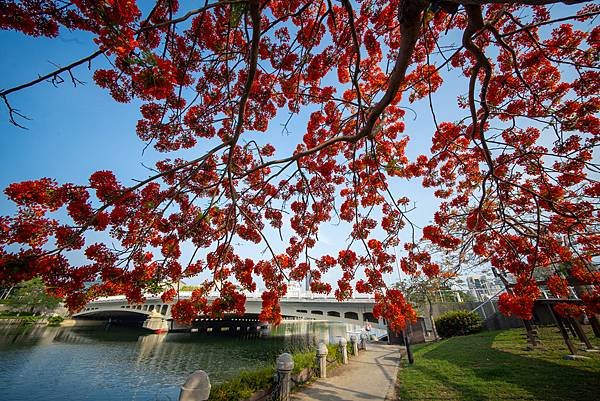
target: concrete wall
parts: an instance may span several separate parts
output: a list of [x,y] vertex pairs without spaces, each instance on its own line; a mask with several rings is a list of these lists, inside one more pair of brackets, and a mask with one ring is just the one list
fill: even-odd
[[[508,317],[499,312],[497,301],[491,301],[476,309],[484,322],[485,329],[490,330],[497,330],[523,327],[522,320],[513,316]],[[473,310],[483,304],[483,302],[464,302],[462,303],[445,303],[433,304],[433,312],[432,314],[434,318],[448,311],[461,310]],[[555,321],[551,313],[545,305],[535,304],[533,312],[533,323],[537,325],[554,325]],[[429,316],[427,309],[422,315]]]
[[[476,312],[480,315],[484,323],[484,328],[487,330],[498,330],[523,327],[522,320],[514,317],[508,317],[499,312],[497,301],[493,301],[485,303],[477,301],[459,303],[455,302],[449,303],[437,303],[432,305],[432,315],[434,319],[442,314],[450,311],[463,310],[471,311],[477,308]],[[426,318],[430,316],[428,307],[423,310],[423,314]]]
[[[433,333],[431,330],[431,325],[426,323],[428,318],[422,317],[418,317],[416,322],[409,325],[406,329],[409,339],[410,344],[416,344],[430,341],[434,341]],[[391,344],[396,344],[405,345],[404,343],[403,334],[401,333],[392,332],[388,329],[388,342]]]

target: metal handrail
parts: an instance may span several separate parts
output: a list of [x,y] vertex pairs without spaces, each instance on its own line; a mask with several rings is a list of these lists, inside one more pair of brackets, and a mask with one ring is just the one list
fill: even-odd
[[495,294],[487,300],[472,310],[470,311],[473,312],[474,312],[481,308],[488,303],[489,303],[495,300],[493,299],[498,296],[501,293],[505,291],[505,289],[501,289]]

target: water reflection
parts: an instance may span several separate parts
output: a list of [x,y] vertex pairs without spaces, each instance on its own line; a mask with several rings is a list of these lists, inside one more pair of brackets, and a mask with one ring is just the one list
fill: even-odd
[[266,338],[256,334],[246,334],[237,336],[218,334],[213,335],[189,333],[145,334],[136,329],[113,327],[107,328],[58,328],[38,326],[0,326],[0,386],[3,390],[3,399],[12,401],[39,400],[77,400],[98,401],[113,400],[134,401],[176,400],[179,392],[179,387],[191,372],[197,369],[207,370],[213,384],[220,382],[242,370],[272,365],[279,353],[306,349],[321,340],[337,341],[337,337],[359,328],[353,326],[323,322],[288,321],[272,329]]

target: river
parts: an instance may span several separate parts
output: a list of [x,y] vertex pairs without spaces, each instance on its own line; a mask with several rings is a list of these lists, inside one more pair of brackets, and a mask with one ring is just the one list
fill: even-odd
[[336,337],[359,328],[339,323],[305,321],[285,321],[264,338],[256,335],[238,336],[185,333],[147,334],[139,329],[122,327],[68,328],[59,328],[34,325],[0,325],[0,399],[7,401],[172,401],[178,400],[179,388],[193,370],[202,369],[208,373],[212,383],[219,383],[241,371],[271,365],[279,353],[306,349],[322,339],[336,342]]

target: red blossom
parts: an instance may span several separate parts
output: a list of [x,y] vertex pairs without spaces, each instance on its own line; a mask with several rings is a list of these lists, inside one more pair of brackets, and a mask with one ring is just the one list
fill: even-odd
[[533,315],[532,316],[533,305],[538,295],[537,294],[517,295],[506,293],[504,293],[499,296],[498,304],[500,311],[504,314],[508,316],[514,315],[525,320],[531,320]]
[[400,291],[396,289],[387,289],[386,294],[378,293],[375,294],[375,305],[373,309],[373,313],[376,318],[382,318],[386,320],[389,328],[394,331],[399,331],[404,330],[409,323],[416,321],[417,317],[416,313]]
[[182,324],[190,325],[197,315],[199,311],[192,301],[187,299],[181,299],[171,306],[171,314],[176,321]]
[[113,173],[109,171],[98,171],[90,176],[90,186],[96,190],[96,197],[103,202],[109,202],[113,200],[116,196],[120,195],[121,187],[118,183]]
[[553,308],[556,313],[562,317],[569,317],[578,318],[584,313],[584,309],[580,305],[576,305],[571,303],[559,303],[555,305],[554,304]]
[[173,301],[176,295],[177,295],[177,291],[173,288],[170,288],[161,295],[161,299],[163,303],[167,303]]
[[568,297],[569,293],[568,281],[558,275],[554,275],[547,279],[547,284],[550,291],[557,297],[564,298]]
[[[67,31],[85,32],[96,52],[32,81],[30,77],[0,93],[11,123],[20,125],[16,92],[44,83],[77,82],[88,66],[95,82],[118,102],[131,102],[141,109],[135,132],[146,145],[169,154],[155,164],[149,178],[123,186],[111,171],[95,171],[87,184],[59,184],[48,177],[9,185],[4,192],[15,206],[11,216],[0,216],[0,282],[13,284],[39,275],[76,310],[98,295],[125,294],[133,303],[142,300],[146,290],[156,292],[157,281],[169,285],[201,273],[208,275],[208,284],[173,309],[179,320],[189,322],[200,312],[216,316],[244,312],[242,289],[254,291],[261,282],[266,287],[261,318],[275,322],[281,319],[278,301],[287,291],[286,279],[311,281],[312,291],[329,294],[336,279],[335,296],[341,301],[356,292],[377,294],[376,312],[398,330],[414,318],[414,312],[400,293],[385,286],[396,267],[397,249],[402,272],[425,279],[449,277],[445,265],[489,264],[513,286],[499,298],[502,312],[530,319],[533,302],[540,294],[536,271],[561,265],[566,268],[545,283],[556,297],[567,297],[569,283],[588,287],[581,307],[587,314],[598,313],[600,274],[592,261],[600,253],[598,159],[600,135],[597,59],[600,29],[591,22],[600,9],[597,5],[567,4],[570,14],[547,5],[528,6],[518,2],[472,6],[466,14],[447,4],[369,0],[324,6],[318,2],[284,1],[213,2],[194,10],[175,1],[159,1],[150,8],[135,0],[89,1],[28,0],[0,2],[0,27],[32,36],[56,37]],[[414,101],[433,112],[432,125],[415,130],[406,105]],[[440,202],[432,216],[423,216],[419,195],[407,182],[419,183]],[[445,86],[459,89],[439,114],[439,91]],[[86,244],[96,230],[111,245]],[[464,46],[453,54],[449,50],[455,37],[465,37]],[[278,118],[286,118],[284,139],[277,139]],[[335,224],[335,240],[326,244],[327,224]],[[206,295],[211,289],[221,291],[218,298],[209,302]],[[168,302],[176,295],[170,289],[163,294]]]
[[262,295],[262,309],[259,318],[260,320],[267,321],[271,322],[277,325],[281,322],[282,319],[277,294],[271,291],[265,291]]

